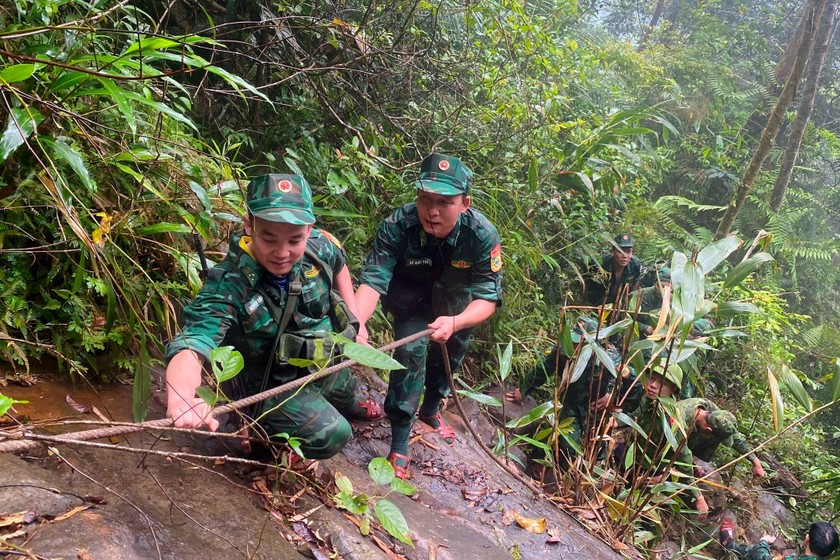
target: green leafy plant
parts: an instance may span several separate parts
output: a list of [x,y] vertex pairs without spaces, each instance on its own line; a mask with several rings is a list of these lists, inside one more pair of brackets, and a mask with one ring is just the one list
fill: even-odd
[[384,458],[378,457],[369,462],[368,471],[372,481],[378,485],[388,489],[384,495],[369,496],[365,494],[355,493],[352,481],[346,476],[336,473],[335,480],[339,492],[335,497],[336,505],[361,518],[359,524],[360,532],[364,535],[369,534],[372,520],[377,519],[383,528],[392,536],[404,543],[413,546],[408,525],[402,513],[394,503],[386,498],[392,492],[409,496],[417,490],[411,484],[396,477],[392,465]]

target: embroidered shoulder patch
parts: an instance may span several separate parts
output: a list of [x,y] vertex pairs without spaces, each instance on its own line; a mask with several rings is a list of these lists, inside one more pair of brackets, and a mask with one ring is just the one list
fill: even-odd
[[502,266],[501,247],[499,243],[490,251],[490,265],[492,272],[498,272],[501,270]]
[[308,270],[304,272],[304,276],[309,279],[311,279],[317,277],[320,271],[318,267],[314,266]]
[[337,240],[337,238],[327,231],[322,229],[321,232],[328,239],[337,247],[340,249],[344,249],[341,243]]
[[462,269],[467,269],[472,267],[472,263],[462,260],[454,260],[452,261],[451,262],[451,266],[455,268]]

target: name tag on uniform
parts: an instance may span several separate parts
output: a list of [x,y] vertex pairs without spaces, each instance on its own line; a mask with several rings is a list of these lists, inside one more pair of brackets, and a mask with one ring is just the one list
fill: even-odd
[[405,260],[405,266],[409,267],[420,266],[429,266],[429,267],[433,265],[432,259],[426,258],[411,258]]
[[245,304],[245,308],[246,312],[250,315],[254,313],[259,307],[263,305],[264,301],[262,294],[256,294],[252,299]]

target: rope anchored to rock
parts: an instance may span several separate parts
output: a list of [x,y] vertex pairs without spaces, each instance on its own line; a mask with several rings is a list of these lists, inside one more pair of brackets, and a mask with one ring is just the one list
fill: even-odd
[[[209,417],[217,417],[233,411],[243,409],[285,392],[297,389],[309,383],[325,377],[357,363],[355,360],[348,359],[325,369],[242,399],[213,408],[209,413]],[[55,436],[52,441],[62,443],[70,443],[97,439],[134,433],[150,428],[161,428],[172,427],[174,420],[170,418],[163,418],[158,420],[134,424],[126,424],[71,433]],[[19,452],[37,448],[42,442],[30,438],[37,436],[33,432],[23,431],[16,433],[0,434],[0,438],[5,437],[7,441],[0,441],[0,453]],[[382,346],[377,350],[386,352],[415,341],[433,333],[434,329],[427,329]]]

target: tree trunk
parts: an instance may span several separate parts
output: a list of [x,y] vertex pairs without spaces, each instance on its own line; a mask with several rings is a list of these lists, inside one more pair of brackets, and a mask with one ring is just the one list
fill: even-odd
[[[814,20],[814,14],[815,0],[806,0],[801,18],[774,71],[775,81],[770,81],[766,88],[767,94],[766,99],[776,98],[780,92],[780,84],[787,83],[798,53],[804,31]],[[762,128],[762,120],[766,112],[768,102],[761,100],[757,105],[747,122],[745,128],[751,136],[757,135]]]
[[[728,235],[758,176],[762,166],[774,143],[785,113],[794,97],[797,85],[803,73],[813,45],[816,26],[816,19],[812,17],[802,36],[794,66],[762,133],[758,145],[740,182],[734,199],[727,208],[715,234],[715,239],[720,239]],[[816,8],[813,13],[821,15],[827,0],[816,0]]]
[[795,119],[792,125],[786,149],[783,155],[779,173],[776,179],[770,200],[771,209],[775,212],[779,212],[783,202],[801,146],[802,141],[814,104],[821,74],[829,47],[836,28],[836,15],[837,0],[827,0],[826,4],[819,22],[813,48],[806,71],[804,88]]
[[638,48],[638,52],[643,51],[647,46],[650,35],[656,27],[664,9],[665,4],[665,0],[657,0],[656,4],[649,23],[645,29],[643,35],[640,40]]

